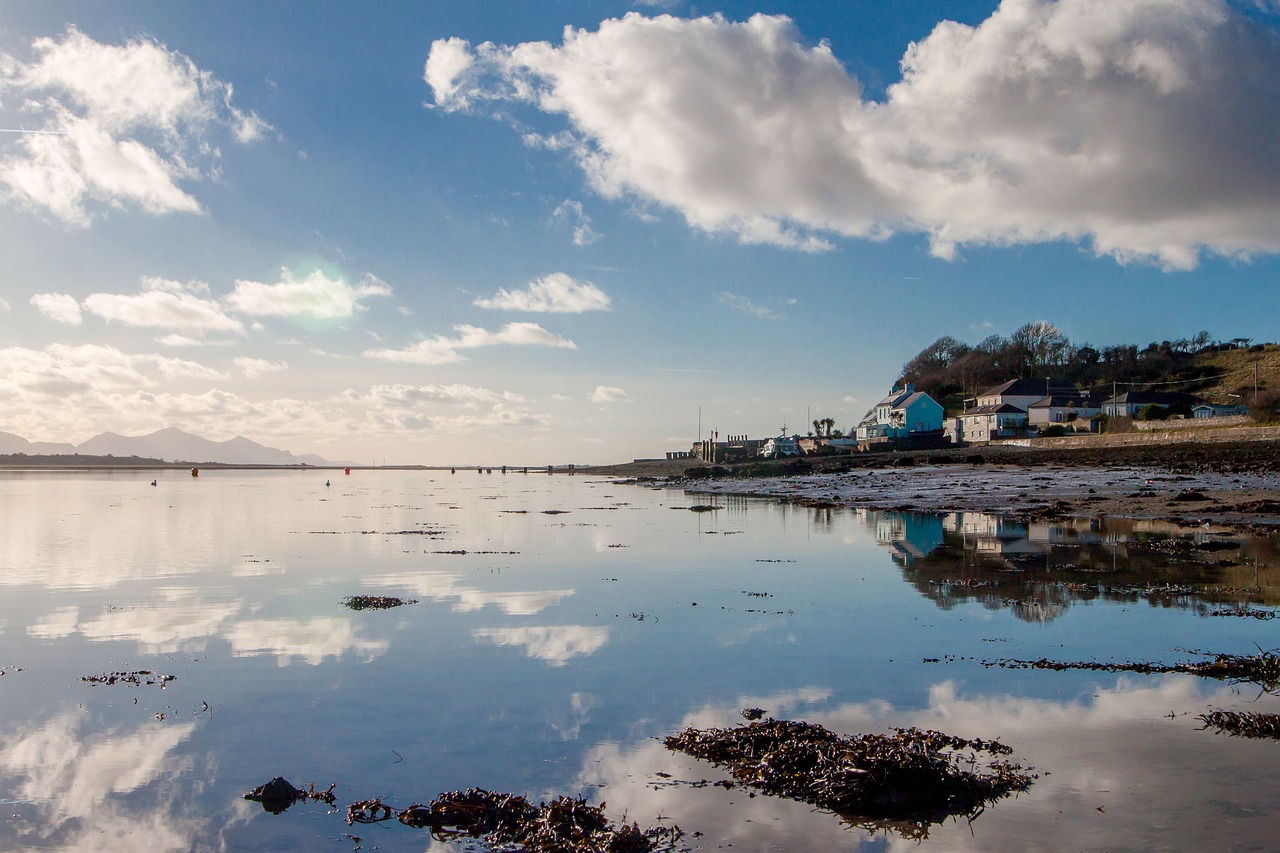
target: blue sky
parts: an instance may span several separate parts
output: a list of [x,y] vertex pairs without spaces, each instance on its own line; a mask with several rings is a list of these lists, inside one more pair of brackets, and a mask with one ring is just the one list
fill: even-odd
[[611,2],[98,4],[2,1],[0,25],[0,429],[41,441],[82,441],[105,430],[134,435],[173,425],[216,440],[240,434],[266,444],[351,461],[514,464],[618,461],[687,447],[699,428],[762,436],[827,415],[847,429],[886,391],[903,363],[942,334],[973,342],[1042,318],[1095,347],[1194,336],[1275,340],[1280,240],[1280,31],[1272,4],[1197,0],[692,4]]

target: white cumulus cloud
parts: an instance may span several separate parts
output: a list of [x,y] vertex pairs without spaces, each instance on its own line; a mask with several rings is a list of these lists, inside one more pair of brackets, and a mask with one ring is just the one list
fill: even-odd
[[79,302],[72,295],[59,293],[41,293],[32,295],[29,301],[32,306],[55,321],[69,325],[78,326],[82,324],[83,318]]
[[1202,251],[1237,257],[1280,251],[1280,111],[1280,59],[1275,33],[1222,0],[1006,0],[978,27],[943,21],[922,41],[904,47],[901,81],[889,87],[884,102],[871,102],[825,41],[808,45],[789,18],[759,14],[737,23],[718,15],[692,19],[634,14],[602,22],[596,31],[568,27],[561,44],[471,45],[457,38],[433,43],[425,76],[440,110],[478,110],[491,103],[525,105],[564,121],[565,130],[525,135],[570,153],[595,189],[609,199],[631,196],[676,210],[694,227],[749,242],[823,250],[835,235],[879,239],[901,231],[926,234],[936,255],[950,258],[958,246],[1080,240],[1101,254],[1176,268],[1194,267]]
[[390,296],[392,292],[390,286],[373,276],[367,276],[355,287],[339,277],[331,278],[319,269],[298,280],[289,268],[282,268],[279,281],[272,283],[238,280],[227,300],[236,310],[253,315],[321,319],[344,319],[367,310],[361,300],[375,296]]
[[368,350],[363,353],[364,357],[387,361],[420,364],[444,364],[465,361],[459,350],[501,345],[527,346],[531,345],[557,348],[576,349],[576,344],[572,341],[554,334],[534,323],[517,322],[507,324],[497,331],[490,331],[482,328],[464,324],[454,326],[456,337],[438,336],[421,341],[404,349],[384,349]]
[[219,153],[210,129],[222,126],[240,143],[257,139],[270,128],[257,115],[232,106],[232,86],[155,40],[140,38],[117,45],[102,44],[72,28],[58,38],[40,38],[33,41],[31,62],[0,53],[0,96],[11,95],[20,100],[26,123],[48,133],[23,134],[0,160],[0,186],[10,203],[41,210],[74,227],[88,226],[95,211],[134,205],[149,213],[198,212],[202,207],[182,185],[214,174]]
[[381,433],[394,433],[398,432],[460,434],[495,428],[514,427],[543,428],[549,425],[549,416],[527,410],[525,397],[508,391],[501,392],[465,384],[431,385],[374,385],[364,394],[349,388],[343,395],[343,401],[363,413],[368,430]]
[[134,327],[176,330],[196,338],[205,333],[221,332],[244,333],[244,327],[240,321],[226,314],[217,302],[201,296],[208,293],[208,286],[201,282],[184,283],[153,277],[143,277],[142,290],[139,294],[93,293],[84,299],[83,309],[109,322],[115,322]]
[[237,357],[232,361],[245,377],[251,379],[270,373],[283,371],[288,369],[288,362],[274,362],[264,359],[248,357]]
[[629,403],[633,401],[626,391],[620,388],[607,386],[597,386],[590,396],[591,403]]
[[196,362],[150,354],[129,354],[110,346],[52,344],[41,350],[13,347],[0,349],[0,393],[10,404],[30,405],[33,399],[43,397],[65,400],[70,394],[155,387],[161,379],[193,378],[202,379],[222,378],[222,374]]
[[554,273],[531,281],[525,289],[513,291],[501,288],[494,296],[477,298],[474,305],[482,308],[545,313],[580,313],[597,310],[606,311],[610,306],[610,299],[606,293],[591,282],[579,281],[564,273]]

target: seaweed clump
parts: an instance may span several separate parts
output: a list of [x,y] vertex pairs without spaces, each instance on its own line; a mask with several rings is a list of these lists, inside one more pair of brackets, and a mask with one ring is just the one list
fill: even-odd
[[[413,828],[428,829],[435,840],[452,841],[465,838],[482,839],[493,849],[526,851],[530,853],[647,853],[656,849],[659,843],[674,844],[684,833],[677,827],[661,827],[642,830],[635,824],[615,826],[603,815],[604,804],[592,807],[584,799],[562,796],[534,807],[524,796],[473,789],[443,793],[429,804],[415,804],[394,814],[398,822]],[[390,819],[393,811],[379,800],[357,802],[348,809],[347,823],[371,823]]]
[[1077,670],[1116,672],[1133,672],[1145,674],[1182,673],[1234,683],[1254,683],[1270,694],[1280,691],[1280,655],[1273,651],[1262,651],[1254,655],[1214,654],[1210,660],[1165,664],[1145,662],[1056,661],[1044,658],[1033,660],[1006,659],[983,662],[983,666],[1013,669],[1040,669],[1056,671]]
[[389,609],[400,606],[417,603],[417,599],[407,599],[391,596],[356,595],[345,598],[342,603],[351,610],[380,609]]
[[740,783],[780,796],[805,802],[833,812],[853,824],[871,830],[892,829],[911,839],[927,838],[929,827],[953,816],[977,817],[988,804],[1027,788],[1036,777],[1015,763],[995,757],[981,768],[974,755],[982,751],[996,757],[1010,754],[1012,749],[994,740],[965,739],[930,730],[896,728],[893,735],[841,736],[815,724],[770,719],[726,729],[688,729],[664,740],[667,747],[728,768]]
[[1214,728],[1216,733],[1226,733],[1232,736],[1252,738],[1280,740],[1280,714],[1253,712],[1242,712],[1215,710],[1198,717],[1203,723],[1202,729]]

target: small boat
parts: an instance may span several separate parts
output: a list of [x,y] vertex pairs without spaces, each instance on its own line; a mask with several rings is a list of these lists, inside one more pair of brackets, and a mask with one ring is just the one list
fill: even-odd
[[794,457],[803,456],[804,454],[798,443],[797,437],[785,435],[785,426],[784,431],[779,436],[768,439],[760,449],[759,455],[764,458],[775,459],[785,457]]

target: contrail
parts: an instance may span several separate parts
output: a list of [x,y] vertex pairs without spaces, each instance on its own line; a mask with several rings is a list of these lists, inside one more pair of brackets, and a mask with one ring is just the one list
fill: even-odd
[[67,135],[68,131],[42,130],[16,129],[0,128],[0,133],[38,134],[57,135]]

